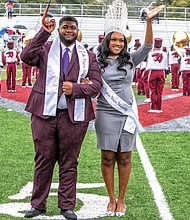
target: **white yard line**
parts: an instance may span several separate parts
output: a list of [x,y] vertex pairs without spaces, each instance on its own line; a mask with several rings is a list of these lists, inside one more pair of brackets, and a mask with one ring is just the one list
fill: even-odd
[[174,220],[174,218],[171,212],[167,203],[161,187],[156,177],[156,174],[152,165],[149,159],[145,149],[142,144],[141,140],[139,136],[137,136],[137,149],[139,153],[140,158],[144,168],[148,181],[153,193],[156,205],[157,205],[161,219],[164,220]]

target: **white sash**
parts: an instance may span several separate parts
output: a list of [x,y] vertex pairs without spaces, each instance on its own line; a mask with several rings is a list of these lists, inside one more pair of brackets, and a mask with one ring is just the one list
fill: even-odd
[[[51,46],[50,51],[48,55],[47,66],[46,84],[45,95],[45,99],[44,106],[43,115],[54,116],[56,115],[57,103],[58,99],[59,77],[60,79],[60,59],[57,58],[60,57],[60,40],[59,36],[60,35],[56,36]],[[88,54],[85,48],[78,42],[76,42],[76,50],[78,55],[79,61],[79,66],[80,68],[77,83],[80,83],[81,78],[86,76],[88,72],[89,66],[89,59]],[[85,109],[85,99],[75,99],[75,103],[74,120],[77,121],[84,121]]]
[[60,41],[59,36],[60,35],[56,36],[51,46],[49,53],[48,52],[47,67],[46,83],[45,92],[45,99],[44,106],[43,115],[54,116],[56,115],[57,102],[58,98],[58,92],[60,73]]
[[[85,78],[88,72],[89,66],[89,57],[87,52],[85,48],[77,41],[76,44],[76,48],[79,60],[79,69],[80,67],[77,83],[80,84],[80,80],[81,78]],[[75,99],[75,104],[74,117],[74,121],[84,121],[85,117],[85,99]]]
[[124,130],[125,130],[130,133],[134,134],[136,128],[139,134],[143,132],[145,132],[145,130],[140,123],[137,117],[137,107],[136,102],[134,97],[133,105],[132,107],[122,100],[109,86],[102,78],[103,84],[103,85],[101,89],[101,92],[104,97],[112,107],[116,109],[118,111],[124,114],[124,115],[128,115],[127,119],[124,126]]

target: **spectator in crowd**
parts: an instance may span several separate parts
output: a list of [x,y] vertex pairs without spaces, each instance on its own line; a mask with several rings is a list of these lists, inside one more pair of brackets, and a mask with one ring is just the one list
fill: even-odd
[[12,19],[13,14],[13,10],[14,4],[12,1],[8,1],[5,5],[6,11],[8,18],[8,19]]

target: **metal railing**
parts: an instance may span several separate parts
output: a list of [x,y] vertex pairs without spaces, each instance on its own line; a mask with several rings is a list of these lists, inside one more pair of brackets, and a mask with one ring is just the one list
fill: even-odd
[[[51,4],[49,11],[50,12],[55,16],[63,16],[64,14],[69,15],[87,17],[104,17],[106,12],[109,6],[104,4],[102,5],[79,4]],[[45,11],[46,4],[21,3],[17,3],[14,5],[14,9],[13,16],[38,16]],[[190,19],[190,8],[180,7],[167,7],[161,12],[160,13],[160,19],[185,20],[189,21]],[[131,18],[138,18],[140,15],[140,9],[144,6],[128,6],[128,17]],[[5,16],[6,16],[6,12],[4,3],[0,3],[0,17]]]

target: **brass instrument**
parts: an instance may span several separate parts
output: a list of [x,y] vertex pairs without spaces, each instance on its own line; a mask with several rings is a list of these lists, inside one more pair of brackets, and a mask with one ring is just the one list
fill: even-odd
[[182,48],[186,47],[189,41],[189,39],[188,34],[184,31],[176,31],[173,36],[173,47],[174,49],[180,57],[183,57],[182,50]]
[[127,45],[128,44],[131,42],[132,36],[131,32],[127,29],[126,28],[125,35],[127,41]]
[[82,40],[82,33],[79,28],[78,32],[78,36],[77,39],[80,43]]
[[28,31],[26,35],[23,39],[23,47],[25,47],[33,38],[36,34],[37,32],[35,30],[32,30]]

